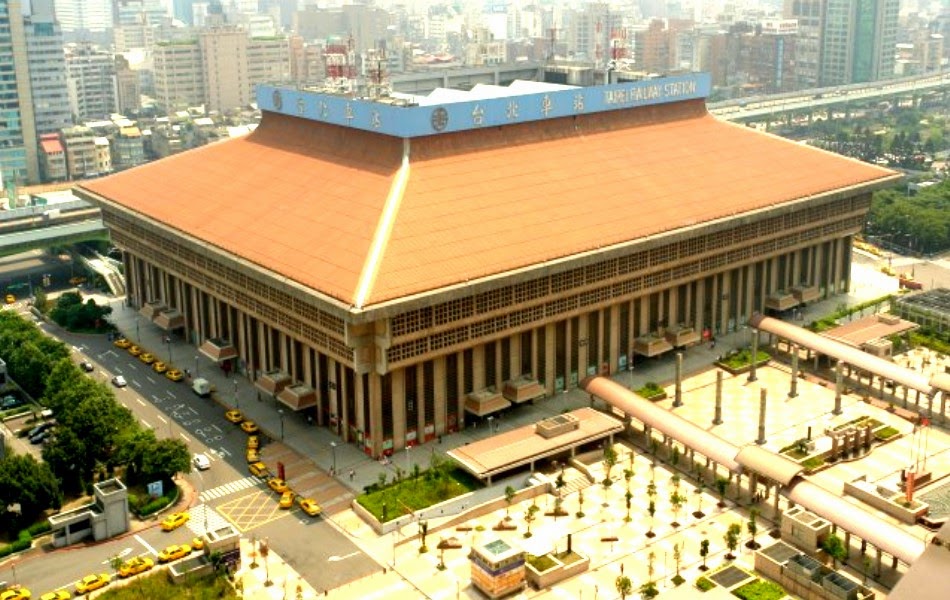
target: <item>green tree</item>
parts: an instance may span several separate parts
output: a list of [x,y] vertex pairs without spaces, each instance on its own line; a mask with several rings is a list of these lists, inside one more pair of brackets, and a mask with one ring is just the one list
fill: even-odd
[[171,481],[177,473],[191,473],[190,453],[188,447],[181,439],[158,439],[152,450],[145,458],[142,465],[142,476],[148,481]]
[[821,542],[821,548],[832,558],[833,564],[833,568],[837,570],[837,562],[846,560],[848,553],[846,548],[841,538],[835,534],[830,534]]
[[625,599],[629,595],[633,593],[633,585],[631,579],[623,575],[619,575],[615,581],[615,586],[622,599]]
[[649,538],[654,536],[653,532],[654,520],[656,509],[655,501],[652,498],[649,502],[647,510],[650,518],[650,527],[647,534]]
[[540,510],[538,506],[533,503],[526,511],[524,518],[527,526],[527,530],[524,535],[525,539],[531,537],[531,525],[536,517],[536,513]]
[[742,530],[740,523],[731,523],[724,535],[724,540],[726,545],[729,550],[729,553],[726,558],[730,560],[734,558],[733,554],[738,546],[739,537]]
[[701,570],[705,571],[707,569],[706,564],[706,559],[709,553],[710,543],[708,539],[703,539],[700,544],[700,550],[699,552],[702,559],[702,565]]
[[678,520],[678,516],[682,508],[685,498],[675,490],[670,493],[669,500],[673,514],[673,526],[676,527],[679,525]]
[[35,399],[40,399],[44,395],[46,374],[50,371],[52,363],[51,357],[45,354],[38,344],[30,340],[12,349],[10,353],[4,356],[7,360],[9,374],[29,396]]
[[605,447],[603,451],[603,463],[605,470],[605,476],[603,484],[605,488],[609,487],[611,484],[611,469],[617,464],[618,456],[616,451],[613,446],[608,444]]
[[729,484],[729,480],[722,477],[718,477],[715,482],[715,486],[719,495],[719,505],[724,507],[725,503],[725,494]]
[[58,509],[62,506],[63,495],[58,481],[47,464],[39,462],[29,455],[7,453],[0,463],[0,497],[3,507],[18,504],[20,512],[0,511],[0,523],[4,524],[6,529],[14,530],[30,524],[40,517],[46,509]]
[[757,522],[758,510],[755,508],[751,508],[749,515],[749,519],[747,523],[747,529],[751,537],[750,546],[752,549],[756,549],[758,545],[755,540],[758,529]]
[[510,507],[516,495],[516,491],[513,487],[509,485],[504,489],[505,499],[507,504],[506,507],[506,516],[510,515],[509,514]]

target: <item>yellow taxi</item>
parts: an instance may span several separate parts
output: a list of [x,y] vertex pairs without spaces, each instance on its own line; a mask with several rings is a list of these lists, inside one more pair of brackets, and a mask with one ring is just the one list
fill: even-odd
[[187,512],[178,512],[170,515],[162,521],[161,525],[162,531],[171,531],[183,525],[190,520],[190,514]]
[[246,447],[249,449],[259,449],[260,445],[260,439],[258,435],[248,435]]
[[40,596],[40,600],[71,600],[71,595],[69,591],[60,589],[52,592],[49,592]]
[[132,356],[136,356],[142,355],[143,351],[139,346],[135,345],[132,345],[127,348],[127,350]]
[[290,509],[293,505],[296,494],[290,490],[283,492],[279,502],[279,509]]
[[248,467],[251,474],[258,477],[264,477],[269,474],[269,470],[264,462],[256,462],[248,465]]
[[23,587],[15,586],[0,593],[0,600],[27,600],[31,597],[31,593],[29,589]]
[[232,423],[237,424],[241,423],[245,419],[240,411],[235,409],[232,409],[225,412],[225,417],[228,421]]
[[129,349],[132,345],[131,341],[125,338],[118,338],[112,343],[117,347],[121,349]]
[[110,582],[111,578],[108,574],[102,573],[104,574],[95,574],[89,575],[78,581],[75,584],[77,594],[86,594],[97,589],[107,586]]
[[240,425],[242,430],[246,433],[251,434],[257,433],[259,430],[259,428],[255,422],[251,420],[243,420]]
[[196,551],[203,549],[205,545],[205,541],[203,537],[197,536],[192,539],[191,544],[192,549]]
[[161,374],[167,372],[168,368],[165,362],[159,361],[155,361],[152,365],[152,369],[157,373]]
[[118,573],[121,578],[129,577],[149,570],[154,567],[154,562],[151,558],[139,556],[140,557],[135,557],[123,563],[119,568]]
[[274,491],[280,494],[282,494],[288,491],[289,487],[284,480],[280,478],[275,477],[267,480],[267,485]]
[[303,511],[310,516],[317,516],[321,514],[322,510],[318,503],[311,498],[298,498],[298,504]]
[[150,353],[146,352],[139,355],[139,360],[146,364],[152,364],[156,362],[156,357]]
[[174,382],[178,382],[182,380],[184,376],[180,370],[176,369],[171,369],[165,372],[165,377]]
[[260,456],[258,450],[253,448],[248,448],[246,451],[246,461],[249,463],[256,463],[260,461]]
[[171,545],[167,547],[159,553],[158,557],[159,563],[164,563],[176,560],[190,554],[192,550],[190,546],[186,544],[179,545]]
[[11,294],[6,294],[5,297],[5,303],[8,304],[13,304],[17,301],[15,295]]

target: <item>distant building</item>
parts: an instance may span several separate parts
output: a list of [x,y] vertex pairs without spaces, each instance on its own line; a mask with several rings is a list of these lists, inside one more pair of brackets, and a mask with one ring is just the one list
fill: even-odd
[[53,13],[53,0],[31,0],[31,13],[23,17],[24,21],[36,133],[37,137],[50,133],[56,133],[72,124],[67,82],[66,66],[62,33]]
[[55,0],[55,14],[61,25],[65,40],[69,42],[91,42],[103,44],[110,44],[112,40],[113,13],[112,0]]
[[796,42],[796,56],[795,73],[800,86],[805,89],[819,86],[821,68],[822,38],[824,15],[824,7],[826,0],[784,0],[783,18],[798,20],[798,32]]
[[0,191],[5,186],[38,181],[39,173],[33,104],[27,54],[23,51],[27,46],[20,0],[0,0],[0,45],[0,71],[4,74],[0,81],[0,166],[3,181]]
[[819,84],[823,87],[879,80],[894,77],[895,54],[900,0],[826,0],[821,41],[821,63]]
[[127,115],[136,113],[141,107],[141,98],[142,90],[140,73],[130,67],[128,59],[121,55],[117,55],[115,59],[116,68],[116,102],[118,112]]
[[112,166],[116,169],[125,169],[146,163],[142,133],[138,127],[133,126],[120,128],[119,132],[112,140]]
[[204,102],[208,110],[222,111],[250,105],[253,101],[255,84],[279,81],[290,81],[290,44],[286,37],[262,38],[249,38],[248,33],[242,29],[227,26],[204,29],[199,35],[199,47],[205,86]]
[[66,54],[67,78],[70,106],[76,121],[103,119],[116,111],[115,72],[115,63],[112,53],[89,43],[69,44]]
[[202,104],[205,99],[205,82],[201,56],[201,48],[196,40],[177,42],[165,42],[157,44],[153,50],[153,74],[156,101],[161,108],[169,112],[179,109]]
[[76,126],[61,130],[61,136],[66,152],[66,162],[68,178],[72,180],[80,179],[98,173],[97,156],[95,137],[90,128],[83,126]]
[[42,135],[40,140],[39,157],[40,168],[42,180],[49,182],[64,181],[68,179],[68,174],[65,150],[58,134],[54,133],[51,133]]

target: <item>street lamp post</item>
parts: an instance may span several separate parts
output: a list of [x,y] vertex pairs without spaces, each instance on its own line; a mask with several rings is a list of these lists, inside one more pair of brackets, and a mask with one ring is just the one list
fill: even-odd
[[168,347],[169,364],[173,363],[172,350],[172,341],[171,336],[172,335],[168,334],[164,336],[164,340]]
[[330,442],[332,454],[332,465],[333,473],[336,474],[337,472],[337,467],[336,452],[337,444],[334,440]]
[[199,357],[196,353],[195,358],[195,377],[199,377],[198,376],[200,372],[199,367]]
[[407,441],[407,444],[405,448],[406,452],[407,468],[407,475],[411,470],[410,449],[410,447]]
[[135,320],[136,335],[136,339],[137,343],[141,343],[140,332],[140,326],[139,317],[140,316],[136,315]]
[[283,440],[284,438],[284,413],[283,409],[278,409],[278,411],[280,422],[280,439]]
[[233,380],[234,398],[235,408],[238,409],[240,408],[239,402],[238,387],[237,375],[236,374]]

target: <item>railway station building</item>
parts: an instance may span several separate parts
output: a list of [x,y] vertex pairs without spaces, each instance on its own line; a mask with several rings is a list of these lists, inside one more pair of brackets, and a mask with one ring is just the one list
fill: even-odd
[[777,312],[849,289],[851,238],[864,224],[873,191],[896,180],[894,172],[716,119],[705,110],[709,76],[697,74],[585,88],[531,82],[434,93],[427,97],[360,98],[324,92],[260,86],[261,124],[247,137],[200,148],[78,186],[76,193],[100,206],[114,243],[124,252],[129,301],[156,325],[192,341],[204,355],[246,378],[291,409],[301,411],[374,457],[428,441],[506,408],[575,387],[588,375],[607,374],[739,328],[757,311]]

